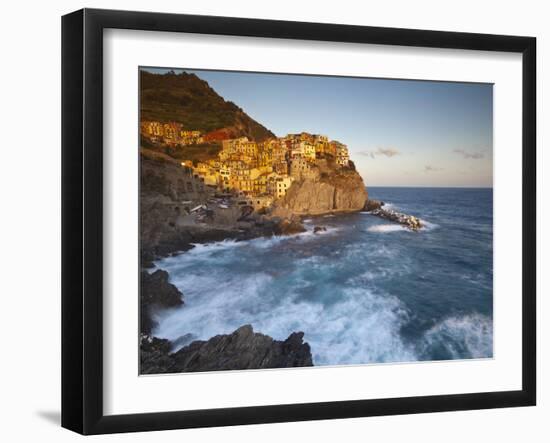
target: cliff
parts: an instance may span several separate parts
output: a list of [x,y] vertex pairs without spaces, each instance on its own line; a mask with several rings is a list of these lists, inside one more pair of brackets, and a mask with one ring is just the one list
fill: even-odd
[[211,88],[208,83],[195,75],[183,72],[179,74],[172,72],[164,74],[156,74],[140,70],[140,116],[142,121],[179,122],[188,130],[199,130],[206,134],[213,131],[223,132],[223,138],[231,138],[246,136],[250,139],[258,142],[275,136],[272,132],[246,114],[243,110],[231,101],[226,101]]
[[227,335],[218,335],[206,341],[195,341],[176,352],[171,353],[171,343],[167,340],[148,337],[142,339],[140,361],[140,374],[191,372],[200,372],[209,371],[299,367],[308,366],[313,366],[310,347],[308,343],[303,343],[303,332],[292,333],[285,341],[277,341],[266,335],[254,332],[250,325],[246,325]]
[[323,171],[318,174],[313,174],[309,177],[294,181],[284,197],[275,203],[272,215],[282,217],[290,217],[294,215],[318,215],[331,213],[359,211],[363,209],[368,198],[368,194],[361,176],[352,168],[342,168]]

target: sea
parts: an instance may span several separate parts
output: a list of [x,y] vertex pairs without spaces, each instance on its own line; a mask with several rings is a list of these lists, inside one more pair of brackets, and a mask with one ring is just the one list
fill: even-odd
[[[426,226],[416,233],[366,212],[309,218],[305,220],[307,232],[298,235],[256,239],[240,242],[229,240],[208,244],[197,244],[192,250],[156,262],[156,266],[169,272],[171,280],[184,294],[185,306],[158,314],[154,335],[172,340],[177,350],[194,340],[206,340],[216,335],[230,333],[242,325],[250,324],[255,331],[283,341],[294,331],[302,331],[311,348],[314,365],[344,365],[482,358],[491,358],[493,354],[493,218],[492,189],[369,187],[369,198],[385,201],[387,208],[419,217]],[[326,226],[326,232],[312,233],[315,226]]]

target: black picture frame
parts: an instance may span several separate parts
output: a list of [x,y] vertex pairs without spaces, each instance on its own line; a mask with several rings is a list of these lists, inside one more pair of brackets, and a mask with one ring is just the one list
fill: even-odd
[[[536,38],[525,37],[417,30],[207,16],[83,9],[64,16],[62,20],[62,426],[82,434],[95,434],[264,423],[494,408],[536,405]],[[286,404],[220,409],[177,411],[123,415],[103,415],[103,300],[102,295],[103,273],[103,147],[103,31],[108,28],[307,40],[509,52],[522,54],[523,75],[522,122],[523,186],[522,221],[522,390],[493,392],[299,404]]]

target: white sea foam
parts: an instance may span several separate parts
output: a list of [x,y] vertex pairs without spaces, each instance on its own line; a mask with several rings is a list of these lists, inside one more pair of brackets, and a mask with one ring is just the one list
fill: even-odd
[[[315,365],[336,364],[358,364],[365,363],[416,360],[413,350],[402,342],[399,331],[407,316],[406,310],[397,298],[384,294],[379,294],[363,289],[344,289],[334,302],[327,305],[314,297],[305,301],[301,295],[305,289],[314,289],[307,275],[312,269],[305,266],[293,275],[292,289],[286,292],[272,291],[277,277],[264,272],[236,275],[221,270],[215,275],[209,272],[199,273],[172,273],[172,280],[184,293],[185,305],[181,308],[167,311],[159,318],[160,324],[154,332],[157,336],[175,340],[192,332],[194,339],[207,339],[218,334],[230,333],[244,324],[251,323],[255,331],[267,334],[278,340],[285,340],[293,331],[304,331],[306,341],[311,345]],[[310,258],[310,265],[317,260]]]
[[195,255],[209,253],[227,249],[236,247],[241,246],[239,242],[233,239],[228,239],[222,241],[207,243],[191,243],[194,247],[187,252],[187,254]]
[[461,358],[490,358],[493,354],[493,325],[492,320],[488,317],[477,313],[458,317],[449,317],[434,326],[425,333],[425,343],[426,349],[437,347],[441,347],[449,353],[450,357],[454,359]]
[[[408,227],[395,223],[390,224],[382,224],[371,226],[366,231],[373,232],[382,233],[399,232],[404,230],[408,232]],[[419,219],[423,225],[420,231],[430,231],[439,227],[439,225],[427,221],[423,219]]]
[[407,320],[407,313],[404,307],[398,299],[389,295],[379,294],[363,289],[346,289],[342,300],[330,309],[323,310],[319,319],[324,329],[313,334],[305,334],[311,341],[315,364],[351,364],[377,362],[414,361],[416,357],[412,349],[402,341],[400,334],[400,328]]
[[[303,232],[287,235],[276,235],[268,237],[262,237],[246,240],[242,240],[228,239],[220,241],[207,243],[191,243],[194,247],[182,254],[177,255],[161,259],[154,265],[162,268],[163,264],[178,262],[185,259],[185,257],[192,256],[194,257],[207,255],[211,256],[235,248],[251,247],[262,248],[268,248],[285,241],[300,240],[306,239],[314,236],[313,228]],[[325,226],[326,231],[321,232],[324,234],[339,232],[340,228],[336,227]]]
[[[362,287],[331,288],[325,292],[310,278],[312,272],[323,273],[323,266],[331,266],[323,257],[313,256],[298,261],[295,269],[282,280],[292,279],[291,286],[279,286],[281,279],[276,270],[262,272],[236,273],[221,266],[215,274],[208,269],[201,270],[192,260],[186,265],[168,266],[172,281],[184,294],[185,306],[165,312],[159,317],[159,327],[154,331],[155,335],[174,341],[189,334],[195,339],[206,340],[218,334],[228,334],[244,324],[251,324],[256,332],[261,332],[279,340],[285,340],[293,331],[303,331],[312,351],[315,365],[360,364],[379,362],[403,362],[429,358],[434,352],[446,359],[492,357],[492,322],[490,318],[477,314],[447,318],[429,329],[416,345],[405,342],[401,335],[401,328],[409,322],[408,310],[398,298],[377,290],[368,289],[363,281]],[[384,276],[367,271],[356,278],[370,280]],[[233,255],[229,250],[225,258],[229,263]],[[189,340],[181,340],[178,347],[185,345]],[[330,300],[327,304],[327,291]]]
[[408,229],[403,226],[398,224],[381,224],[379,225],[375,225],[368,228],[367,231],[371,232],[384,233],[396,232],[405,231]]
[[429,231],[438,228],[439,226],[438,224],[432,223],[424,219],[420,219],[421,223],[424,226],[420,229],[422,230]]

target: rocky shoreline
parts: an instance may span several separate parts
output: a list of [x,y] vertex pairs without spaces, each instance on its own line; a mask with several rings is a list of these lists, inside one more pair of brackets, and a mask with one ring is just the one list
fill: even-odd
[[[178,343],[156,337],[152,333],[157,324],[154,319],[155,313],[166,309],[184,306],[184,296],[169,280],[169,274],[163,270],[157,270],[151,273],[142,270],[140,278],[141,293],[140,298],[140,373],[144,374],[254,369],[313,366],[310,345],[303,342],[304,332],[294,332],[285,341],[277,341],[266,335],[254,332],[251,325],[244,325],[229,335],[218,335],[206,341],[200,340],[193,341],[177,351],[172,352]],[[189,341],[190,337],[183,337],[180,339]]]
[[[194,244],[231,240],[241,241],[255,238],[297,234],[306,231],[301,219],[307,216],[361,211],[369,197],[363,182],[353,166],[343,169],[325,161],[318,162],[314,175],[294,182],[285,197],[269,208],[257,208],[252,198],[232,193],[221,193],[205,186],[173,159],[163,154],[141,149],[140,225],[140,262],[141,266],[140,323],[141,374],[198,371],[251,369],[305,366],[313,366],[310,346],[303,342],[303,332],[293,332],[285,341],[278,341],[268,336],[253,331],[251,326],[245,324],[229,335],[218,335],[207,340],[190,342],[186,337],[184,347],[173,353],[180,344],[154,337],[155,314],[163,310],[178,307],[184,309],[184,295],[170,282],[168,272],[161,270],[150,271],[156,260],[193,249]],[[327,230],[322,226],[315,226],[313,233],[320,234]]]
[[[156,270],[150,273],[145,269],[153,267],[153,261],[170,255],[184,252],[194,247],[194,243],[207,243],[231,239],[239,241],[276,235],[290,235],[306,231],[301,219],[306,217],[292,216],[285,218],[275,217],[269,218],[263,214],[251,213],[225,229],[210,225],[187,225],[184,229],[174,230],[172,235],[165,236],[155,247],[141,250],[142,266],[140,281],[141,292],[140,297],[140,373],[144,374],[273,368],[280,367],[313,366],[310,344],[303,342],[304,332],[294,332],[285,341],[278,341],[266,335],[253,331],[250,325],[243,325],[231,334],[215,336],[206,341],[198,340],[190,342],[189,337],[182,337],[186,343],[184,347],[174,352],[179,345],[178,340],[174,342],[153,336],[153,330],[157,325],[154,319],[155,314],[166,309],[184,306],[184,296],[176,287],[169,282],[169,274],[163,270]],[[420,220],[416,217],[383,208],[384,203],[376,200],[367,200],[362,210],[371,214],[402,225],[415,232],[423,226]],[[319,234],[327,230],[323,225],[315,225],[312,233]]]

